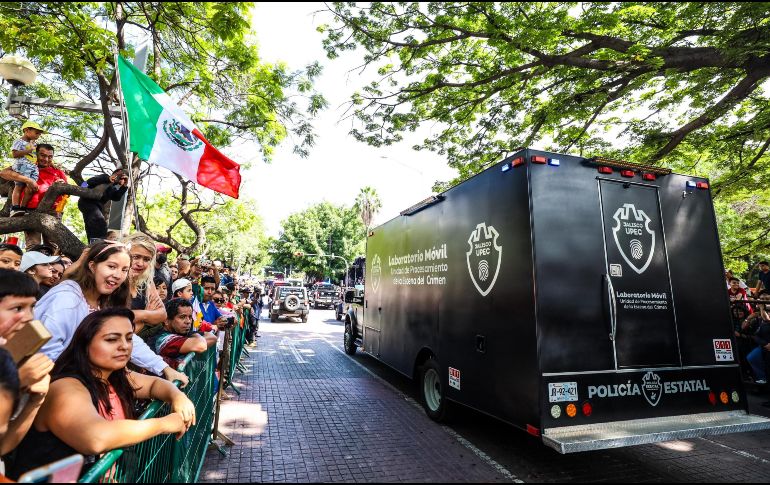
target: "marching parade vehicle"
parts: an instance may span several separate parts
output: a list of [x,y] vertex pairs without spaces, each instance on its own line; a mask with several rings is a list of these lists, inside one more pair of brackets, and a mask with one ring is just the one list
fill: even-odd
[[598,158],[592,159],[525,149],[443,193],[424,200],[368,234],[365,289],[346,291],[345,349],[350,355],[359,348],[417,382],[426,413],[438,421],[446,416],[449,401],[478,410],[529,432],[562,453],[583,451],[770,428],[770,420],[750,414],[738,364],[717,229],[708,181],[663,169]]

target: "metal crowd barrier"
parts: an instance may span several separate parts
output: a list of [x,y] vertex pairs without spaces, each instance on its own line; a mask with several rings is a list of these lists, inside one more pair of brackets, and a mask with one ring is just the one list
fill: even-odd
[[231,388],[240,396],[240,390],[233,384],[233,379],[236,370],[244,372],[244,368],[240,366],[240,361],[244,353],[248,355],[245,349],[246,335],[246,328],[249,323],[250,313],[250,309],[244,309],[243,314],[239,319],[234,326],[229,353],[223,354],[227,365],[223,367],[224,388]]
[[[173,435],[162,435],[125,449],[114,450],[107,453],[80,479],[80,483],[166,483],[197,482],[203,463],[211,435],[216,403],[216,347],[212,346],[207,352],[199,354],[188,354],[178,370],[185,373],[190,379],[188,386],[183,390],[194,404],[196,411],[196,422],[178,442]],[[166,416],[169,412],[169,406],[159,401],[153,401],[139,418],[140,420]],[[174,385],[179,385],[180,381],[174,381]]]

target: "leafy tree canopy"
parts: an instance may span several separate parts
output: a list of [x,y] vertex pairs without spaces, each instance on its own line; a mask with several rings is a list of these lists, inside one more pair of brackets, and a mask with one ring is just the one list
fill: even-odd
[[[291,267],[296,271],[302,271],[312,278],[321,278],[328,276],[341,277],[345,271],[345,265],[340,259],[328,257],[332,254],[343,257],[350,263],[358,256],[364,253],[364,236],[365,230],[358,211],[353,207],[337,206],[324,202],[292,215],[282,222],[282,234],[272,245],[273,266],[277,268]],[[321,256],[296,256],[297,252],[317,254]]]
[[[149,45],[148,74],[182,106],[213,144],[222,148],[241,139],[257,142],[263,159],[270,160],[277,145],[288,138],[294,141],[294,152],[303,157],[314,143],[313,117],[326,106],[325,98],[313,90],[313,82],[322,70],[317,62],[299,70],[291,70],[284,63],[270,64],[262,62],[250,25],[250,2],[6,2],[0,4],[0,56],[14,54],[26,57],[35,65],[40,74],[34,85],[21,88],[18,94],[92,103],[102,106],[102,113],[89,114],[45,108],[31,108],[30,116],[52,132],[46,138],[56,146],[57,163],[67,169],[76,183],[82,182],[84,172],[108,172],[116,166],[131,167],[139,181],[148,173],[136,160],[127,160],[121,138],[120,120],[111,117],[108,110],[117,108],[117,83],[114,66],[114,55],[119,52],[131,60],[139,46]],[[8,152],[12,139],[20,135],[20,123],[3,112],[0,116],[0,150]],[[23,222],[0,223],[0,232],[16,231]],[[40,214],[25,216],[29,225],[38,224],[48,208],[43,207]],[[56,239],[78,240],[65,230],[55,233]],[[75,244],[63,244],[67,249],[75,249]]]
[[501,2],[375,2],[370,4],[334,3],[328,7],[336,21],[325,30],[324,45],[330,59],[360,47],[365,50],[364,65],[377,69],[378,79],[352,97],[353,114],[362,123],[352,132],[357,139],[376,146],[391,144],[421,126],[433,130],[416,148],[440,152],[460,175],[450,183],[437,183],[439,191],[468,177],[524,145],[590,156],[601,155],[710,177],[721,224],[723,248],[728,261],[745,267],[750,256],[769,251],[770,213],[765,192],[770,182],[770,107],[767,82],[770,71],[770,4],[763,2],[744,3],[722,2]]

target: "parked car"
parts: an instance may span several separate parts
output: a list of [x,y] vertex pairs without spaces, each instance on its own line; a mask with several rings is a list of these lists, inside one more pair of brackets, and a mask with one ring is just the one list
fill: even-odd
[[276,288],[270,309],[270,318],[271,322],[275,322],[281,317],[298,317],[302,319],[302,322],[307,322],[310,306],[306,288],[295,286],[281,286]]

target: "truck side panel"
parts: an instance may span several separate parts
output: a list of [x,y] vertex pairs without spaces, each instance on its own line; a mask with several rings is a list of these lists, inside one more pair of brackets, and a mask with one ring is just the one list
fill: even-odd
[[[379,316],[380,338],[379,359],[407,376],[412,376],[415,360],[422,349],[429,348],[441,364],[448,398],[522,427],[537,422],[539,379],[538,375],[527,176],[526,170],[502,172],[502,163],[443,194],[444,199],[414,214],[397,218],[375,229],[367,244],[366,325]],[[475,234],[494,233],[498,234],[495,241],[482,242],[489,254],[478,256],[473,253],[470,241]],[[449,387],[450,366],[459,378]],[[481,263],[487,266],[484,275],[479,274]],[[373,268],[379,258],[380,271]],[[370,350],[365,338],[364,346]]]

